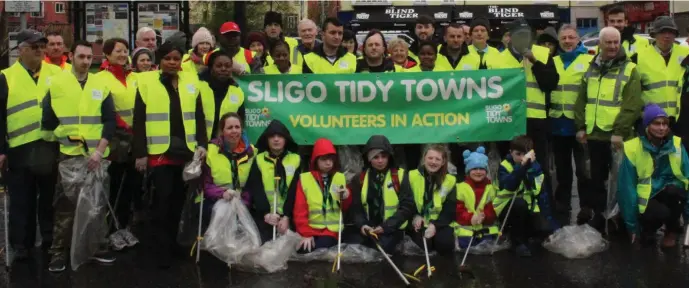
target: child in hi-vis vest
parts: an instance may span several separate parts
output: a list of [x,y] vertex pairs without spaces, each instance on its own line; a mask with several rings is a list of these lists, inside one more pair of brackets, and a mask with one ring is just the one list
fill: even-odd
[[456,214],[456,223],[453,224],[459,247],[464,248],[468,248],[470,240],[472,247],[484,241],[489,241],[494,240],[498,233],[498,229],[496,225],[496,215],[493,205],[493,200],[496,196],[496,190],[487,176],[488,166],[488,157],[486,156],[484,147],[478,147],[475,153],[465,149],[463,154],[466,174],[464,181],[458,184],[456,188],[457,195]]

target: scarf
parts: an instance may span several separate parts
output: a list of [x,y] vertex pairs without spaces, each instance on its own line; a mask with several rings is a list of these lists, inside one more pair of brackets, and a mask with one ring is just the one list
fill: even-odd
[[384,219],[384,185],[385,177],[387,174],[387,170],[383,171],[378,171],[373,168],[369,174],[369,186],[367,198],[369,220],[373,223],[380,224]]
[[106,59],[107,60],[104,60],[100,67],[101,72],[102,71],[104,70],[108,71],[114,75],[116,79],[122,83],[127,88],[127,84],[126,79],[130,72],[131,74],[131,70],[128,66],[124,66],[112,64]]

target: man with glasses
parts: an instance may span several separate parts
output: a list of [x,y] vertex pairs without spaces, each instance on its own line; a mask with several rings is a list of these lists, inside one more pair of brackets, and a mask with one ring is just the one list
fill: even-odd
[[15,260],[22,260],[29,257],[30,248],[34,246],[36,235],[36,213],[38,212],[39,224],[44,248],[49,248],[52,240],[53,212],[52,204],[56,177],[56,161],[57,143],[45,141],[50,139],[41,129],[40,125],[42,113],[40,103],[48,90],[51,77],[61,72],[60,67],[43,62],[48,39],[39,32],[27,29],[19,32],[17,38],[19,58],[11,67],[4,69],[0,75],[0,137],[0,165],[3,169],[2,176],[7,180],[10,199],[9,232],[10,245],[15,251]]

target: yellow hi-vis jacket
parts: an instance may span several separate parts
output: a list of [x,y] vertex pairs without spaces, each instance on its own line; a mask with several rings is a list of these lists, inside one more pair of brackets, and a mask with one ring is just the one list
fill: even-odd
[[[497,195],[493,185],[486,185],[485,190],[477,206],[475,194],[472,188],[469,184],[464,182],[457,184],[456,189],[457,201],[463,201],[467,210],[469,213],[476,213],[479,211],[483,211],[485,206],[493,201]],[[456,237],[473,237],[475,232],[486,229],[489,231],[483,236],[497,236],[499,229],[495,224],[489,225],[485,225],[481,224],[477,225],[465,226],[459,225],[455,220],[451,225],[454,229]]]
[[409,181],[414,197],[417,210],[421,213],[426,215],[421,215],[425,220],[425,226],[428,226],[429,222],[438,218],[442,210],[443,204],[453,189],[456,183],[456,179],[454,175],[447,174],[441,186],[433,192],[433,196],[432,207],[430,207],[429,211],[424,211],[425,180],[423,175],[417,169],[409,171]]
[[[499,65],[499,68],[523,68],[526,75],[527,107],[527,118],[543,119],[547,118],[546,112],[545,93],[540,88],[532,71],[533,64],[528,59],[524,59],[520,62],[512,55],[509,49],[505,49],[502,53],[502,64]],[[531,50],[537,61],[547,65],[549,55],[549,49],[538,45],[532,45]]]
[[[392,172],[388,171],[385,176],[383,183],[383,194],[384,220],[385,220],[395,215],[399,205],[398,191],[395,191],[392,176]],[[363,183],[361,191],[361,201],[364,211],[368,211],[368,203],[367,203],[369,176],[368,170],[366,169],[364,178],[362,182]],[[404,169],[398,169],[397,172],[400,184],[404,178]],[[404,222],[400,228],[402,230],[406,228],[408,222]]]
[[326,228],[331,231],[336,232],[340,232],[339,217],[340,209],[335,202],[340,203],[339,194],[337,191],[341,188],[346,188],[346,179],[344,174],[340,172],[336,172],[332,178],[329,191],[324,192],[329,193],[333,200],[332,203],[324,203],[325,196],[316,180],[311,172],[300,173],[300,178],[302,189],[308,205],[309,222],[309,226],[314,229],[322,229]]
[[612,131],[614,122],[621,109],[622,95],[625,85],[627,84],[636,65],[629,61],[626,62],[607,71],[606,75],[601,75],[600,67],[596,64],[592,63],[583,78],[587,86],[587,103],[585,107],[585,122],[587,130],[587,134],[591,134],[595,125],[604,132]]
[[552,118],[559,118],[564,116],[569,119],[574,119],[574,108],[578,95],[579,87],[581,84],[581,80],[584,76],[594,56],[586,54],[580,54],[565,70],[564,63],[559,55],[553,58],[556,69],[559,75],[559,81],[556,89],[551,92],[551,105],[549,115]]
[[681,92],[685,70],[681,63],[689,54],[689,47],[674,44],[671,52],[670,59],[665,66],[665,58],[658,51],[658,47],[651,45],[637,53],[637,65],[639,74],[641,78],[642,93],[641,96],[644,103],[654,103],[663,109],[669,116],[677,118],[679,112]]
[[[261,173],[261,179],[265,193],[270,205],[271,211],[277,211],[277,214],[283,215],[284,200],[286,200],[275,187],[275,166],[277,165],[276,160],[270,157],[270,153],[266,151],[259,154],[255,159],[257,166]],[[300,166],[301,158],[298,154],[292,153],[288,153],[280,160],[285,170],[286,178],[284,182],[281,180],[287,187],[283,187],[287,190],[292,182],[295,172]],[[274,210],[275,198],[277,196],[277,210]]]

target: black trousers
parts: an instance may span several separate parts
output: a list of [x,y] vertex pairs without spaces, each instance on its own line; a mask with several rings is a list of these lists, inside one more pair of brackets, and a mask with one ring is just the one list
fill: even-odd
[[642,232],[647,235],[654,235],[657,230],[663,225],[665,225],[666,232],[681,234],[683,230],[679,219],[682,214],[687,199],[686,195],[687,191],[681,188],[674,186],[668,186],[649,201],[645,213],[641,214],[640,221]]
[[607,141],[594,141],[591,140],[587,141],[590,158],[591,179],[590,179],[586,189],[579,189],[579,196],[582,209],[585,208],[593,209],[595,213],[599,214],[605,211],[607,200],[607,183],[612,164],[612,157],[611,142]]
[[499,216],[500,223],[504,222],[507,216],[507,223],[505,227],[506,234],[509,234],[514,245],[527,244],[529,238],[543,236],[541,233],[544,232],[544,222],[540,214],[532,212],[527,202],[522,198],[516,198],[508,217],[508,213],[510,202],[504,207]]
[[[577,187],[580,194],[584,191],[588,190],[586,186],[588,181],[584,175],[586,156],[582,145],[576,141],[576,136],[558,136],[554,135],[551,137],[556,169],[557,187],[554,197],[556,201],[563,210],[557,212],[568,213],[571,209],[572,186],[573,181],[572,156],[573,155],[576,167]],[[584,206],[580,198],[580,206]]]
[[182,179],[183,166],[167,165],[152,168],[152,172],[151,176],[155,189],[153,197],[153,203],[150,229],[153,237],[153,247],[160,261],[164,263],[169,261],[171,255],[177,252],[177,246],[176,242],[180,218],[186,195],[185,183]]
[[[544,179],[541,194],[545,193],[548,201],[548,203],[554,203],[552,192],[552,185],[550,173],[549,144],[550,131],[548,119],[539,119],[527,118],[527,136],[532,139],[534,147],[533,148],[536,155],[537,161],[543,171]],[[551,216],[551,211],[544,211],[549,208],[541,204],[541,212]]]
[[118,220],[121,229],[125,228],[128,226],[132,210],[131,208],[134,197],[141,197],[142,189],[143,175],[134,168],[134,163],[128,162],[112,162],[108,169],[108,172],[110,176],[110,203],[115,211],[115,214]]
[[17,249],[21,248],[25,249],[29,249],[34,246],[36,239],[37,214],[42,239],[44,244],[43,247],[50,247],[53,236],[53,221],[54,217],[53,200],[55,192],[56,179],[57,175],[57,165],[55,169],[50,173],[46,175],[39,175],[31,171],[25,167],[10,167],[10,170],[6,172],[6,176],[9,194],[9,241],[13,248]]
[[[438,229],[436,226],[436,235],[432,238],[426,240],[427,246],[429,251],[437,251],[441,255],[446,256],[450,256],[454,255],[455,243],[454,231],[451,226],[446,226]],[[407,233],[415,244],[423,250],[423,239],[425,230],[421,229],[416,233],[411,225],[408,228]]]

